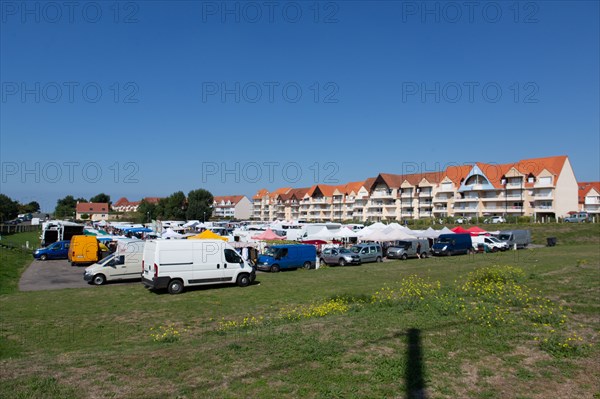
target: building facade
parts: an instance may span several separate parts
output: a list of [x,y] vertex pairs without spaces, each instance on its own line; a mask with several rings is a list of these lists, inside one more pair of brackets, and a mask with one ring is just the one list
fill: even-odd
[[79,220],[84,220],[99,221],[108,219],[109,211],[109,203],[84,203],[80,202],[76,204],[76,214],[75,218]]
[[600,182],[583,182],[579,184],[579,210],[584,212],[588,212],[592,216],[596,217],[600,216]]
[[[463,216],[474,217],[503,216],[528,216],[538,220],[561,217],[579,209],[578,198],[579,187],[567,155],[523,160],[508,164],[495,164],[477,163],[469,165],[449,166],[444,171],[400,175],[383,173],[364,181],[335,186],[318,184],[307,188],[281,188],[269,193],[266,189],[259,190],[254,198],[252,215],[254,219],[266,221],[279,220],[297,220],[314,222],[325,221],[401,221],[407,219],[420,219]],[[598,189],[589,189],[588,208],[598,210]]]
[[252,214],[252,203],[246,196],[240,195],[235,195],[231,196],[215,196],[212,205],[213,210],[212,217],[231,219],[246,220],[250,218]]

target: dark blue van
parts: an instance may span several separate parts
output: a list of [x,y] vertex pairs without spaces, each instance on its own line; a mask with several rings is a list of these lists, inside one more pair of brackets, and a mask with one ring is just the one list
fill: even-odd
[[70,243],[70,241],[66,240],[56,242],[44,248],[40,248],[36,250],[33,254],[34,258],[42,260],[53,259],[67,259]]
[[441,234],[435,244],[432,247],[432,254],[438,256],[444,255],[448,256],[460,254],[467,254],[473,252],[472,241],[470,234]]
[[309,269],[314,268],[316,261],[316,247],[312,245],[302,244],[297,245],[292,244],[288,245],[275,245],[267,247],[266,252],[258,257],[257,270],[267,270],[273,272],[277,272],[283,269],[291,269],[302,268]]

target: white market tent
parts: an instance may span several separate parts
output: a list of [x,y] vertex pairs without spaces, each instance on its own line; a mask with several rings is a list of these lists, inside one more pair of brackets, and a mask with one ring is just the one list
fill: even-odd
[[167,230],[163,233],[161,237],[164,239],[178,239],[183,237],[183,235],[176,232],[172,229],[171,228],[167,228]]

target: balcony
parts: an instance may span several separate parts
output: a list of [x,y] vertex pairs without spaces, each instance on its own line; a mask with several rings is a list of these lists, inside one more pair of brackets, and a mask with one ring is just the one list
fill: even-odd
[[551,182],[539,182],[539,181],[534,184],[534,188],[553,188],[555,187],[553,183]]
[[584,205],[600,205],[600,197],[586,197],[584,203]]
[[433,194],[432,191],[423,191],[418,194],[419,198],[427,198],[432,197]]
[[385,191],[374,191],[370,196],[370,198],[381,199],[389,199],[394,198],[393,193]]
[[479,197],[465,197],[463,198],[459,198],[454,201],[457,203],[476,202],[480,201],[479,200]]
[[411,193],[402,193],[400,197],[401,198],[407,199],[411,199],[413,198],[413,194]]

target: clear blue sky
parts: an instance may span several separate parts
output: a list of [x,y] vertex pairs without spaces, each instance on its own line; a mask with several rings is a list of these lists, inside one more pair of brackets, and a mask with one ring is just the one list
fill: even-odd
[[495,2],[482,2],[471,8],[464,2],[349,1],[329,2],[227,2],[225,10],[222,2],[78,2],[72,9],[62,3],[2,1],[1,40],[1,192],[23,202],[37,200],[45,211],[53,210],[57,198],[70,194],[87,198],[101,192],[134,200],[147,196],[166,196],[175,191],[206,188],[216,195],[239,194],[252,195],[259,189],[361,180],[381,172],[396,173],[418,170],[435,170],[445,165],[477,161],[505,163],[519,159],[568,154],[579,181],[600,180],[599,71],[599,2],[583,1]]

